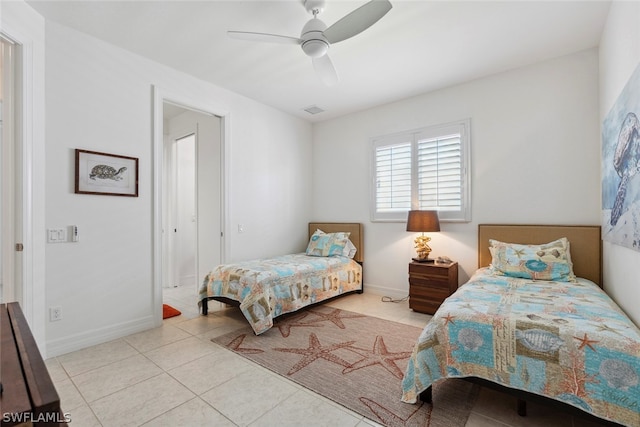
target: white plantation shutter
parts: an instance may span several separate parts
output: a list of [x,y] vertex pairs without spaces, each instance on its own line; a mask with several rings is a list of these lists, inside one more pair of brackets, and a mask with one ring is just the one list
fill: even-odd
[[418,196],[418,210],[430,210],[451,211],[460,210],[462,205],[461,194],[462,171],[460,134],[444,136],[440,138],[417,140]]
[[376,149],[376,169],[377,173],[376,184],[376,210],[380,212],[408,211],[411,207],[411,193],[412,189],[411,180],[411,143],[407,143],[394,146],[384,146]]
[[372,221],[406,221],[407,211],[412,209],[425,210],[438,210],[440,219],[446,221],[470,221],[469,190],[469,134],[470,120],[420,129],[415,131],[374,139],[373,143],[372,176],[373,174],[371,213]]

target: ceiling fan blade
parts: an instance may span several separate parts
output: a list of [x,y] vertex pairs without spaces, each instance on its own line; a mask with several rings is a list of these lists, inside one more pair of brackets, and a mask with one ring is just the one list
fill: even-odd
[[266,42],[286,44],[294,44],[298,45],[302,42],[299,38],[272,34],[252,32],[234,31],[227,31],[227,35],[232,38],[244,40]]
[[328,55],[324,55],[317,58],[312,58],[312,62],[315,70],[318,75],[323,83],[327,86],[331,87],[336,85],[339,81],[337,73],[333,64]]
[[392,7],[391,3],[387,0],[372,0],[345,16],[329,27],[323,33],[327,40],[331,43],[336,43],[354,36],[365,30],[384,16]]

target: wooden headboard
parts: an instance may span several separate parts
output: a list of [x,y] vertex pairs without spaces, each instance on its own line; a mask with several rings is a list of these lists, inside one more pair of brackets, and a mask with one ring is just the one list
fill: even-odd
[[326,233],[345,232],[350,232],[350,238],[357,250],[354,260],[360,263],[364,262],[364,257],[363,252],[364,248],[363,229],[363,225],[359,223],[317,222],[311,222],[308,226],[309,239],[315,231],[319,229]]
[[602,251],[601,226],[545,225],[518,225],[496,224],[479,224],[478,229],[478,259],[479,267],[488,266],[491,262],[491,255],[489,251],[489,238],[509,243],[528,244],[543,244],[564,237],[569,240],[571,257],[574,272],[576,276],[588,279],[602,287]]

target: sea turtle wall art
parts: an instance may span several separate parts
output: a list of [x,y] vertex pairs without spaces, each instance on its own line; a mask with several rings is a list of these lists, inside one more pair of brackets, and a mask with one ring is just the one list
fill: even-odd
[[604,120],[602,127],[602,232],[603,240],[640,251],[640,119],[640,64],[634,72]]

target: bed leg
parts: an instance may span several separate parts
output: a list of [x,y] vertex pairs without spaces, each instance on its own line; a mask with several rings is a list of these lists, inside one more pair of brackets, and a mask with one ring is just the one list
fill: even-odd
[[202,302],[202,313],[203,315],[207,315],[208,313],[208,301],[207,299],[203,299]]
[[421,393],[420,392],[419,398],[420,396],[420,400],[426,403],[432,403],[432,388],[430,385],[428,388]]
[[522,399],[517,399],[517,411],[518,415],[523,417],[526,416],[526,401]]

